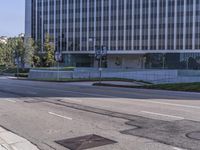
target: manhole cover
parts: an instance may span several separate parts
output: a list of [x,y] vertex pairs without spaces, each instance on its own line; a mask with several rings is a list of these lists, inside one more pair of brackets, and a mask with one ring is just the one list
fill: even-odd
[[198,132],[192,132],[188,134],[187,133],[187,137],[188,137],[195,140],[200,140],[200,131],[196,131]]
[[59,141],[54,141],[57,143],[71,150],[83,150],[91,148],[93,148],[106,145],[110,144],[114,144],[118,142],[96,135],[92,134],[94,135],[89,135],[75,138],[67,139]]

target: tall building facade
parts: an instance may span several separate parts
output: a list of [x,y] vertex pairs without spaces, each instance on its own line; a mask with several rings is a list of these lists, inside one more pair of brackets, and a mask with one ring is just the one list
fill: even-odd
[[[62,52],[65,65],[84,66],[91,66],[95,65],[94,50],[104,46],[107,50],[107,59],[106,66],[114,68],[141,68],[194,69],[200,69],[200,0],[26,0],[26,35],[31,37],[36,41],[43,45],[45,37],[48,33],[55,45],[55,49]],[[92,42],[88,39],[93,39]],[[41,50],[43,50],[42,45]]]

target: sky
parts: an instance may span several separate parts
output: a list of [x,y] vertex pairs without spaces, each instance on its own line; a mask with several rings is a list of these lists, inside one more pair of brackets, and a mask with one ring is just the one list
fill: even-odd
[[20,33],[24,33],[25,11],[25,0],[0,0],[0,36],[7,36],[11,37],[19,35]]

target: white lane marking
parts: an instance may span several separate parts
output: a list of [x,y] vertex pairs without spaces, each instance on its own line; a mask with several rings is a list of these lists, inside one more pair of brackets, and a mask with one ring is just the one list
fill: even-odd
[[65,98],[61,100],[64,101],[69,101],[81,103],[84,101],[82,100],[69,98]]
[[7,99],[4,101],[13,102],[11,103],[16,103],[16,101],[15,100],[11,100]]
[[189,108],[200,109],[200,106],[196,106],[188,105],[179,104],[175,103],[177,104],[171,103],[161,102],[146,100],[139,100],[137,101],[142,101],[150,103],[159,104],[164,105],[175,106]]
[[74,120],[72,118],[65,116],[57,114],[52,112],[47,112],[51,115],[52,115],[62,118],[69,120]]
[[175,150],[183,150],[183,149],[175,147],[172,148]]
[[[155,104],[166,105],[179,107],[190,108],[196,109],[200,109],[200,106],[185,105],[183,104],[171,103],[161,102],[148,100],[144,100],[140,99],[142,100],[134,99],[129,99],[131,98],[127,99],[126,100],[128,101],[121,100],[123,101],[118,101],[121,99],[116,100],[112,100],[108,99],[108,102],[109,101],[117,103],[126,104],[132,104],[129,102],[135,102],[133,101],[142,102],[151,103]],[[102,101],[107,101],[107,100],[103,100],[102,98]],[[133,103],[132,105],[134,105]]]
[[[134,99],[130,99],[130,98],[125,100],[128,100],[126,101],[119,99],[113,100],[109,99],[103,100],[105,99],[100,99],[103,101],[109,101],[111,102],[124,104],[135,105],[134,103],[130,103],[135,101],[139,102],[143,102],[156,104],[165,105],[180,107],[188,108],[199,109],[200,109],[200,106],[185,105],[182,104],[172,103],[161,102],[148,100],[144,100],[140,99],[142,100]],[[119,101],[120,100],[122,101]]]
[[0,97],[1,100],[0,101],[3,102],[7,101],[8,102],[16,103],[18,101],[16,101],[12,99],[7,98],[3,98],[1,99]]
[[182,117],[176,116],[164,114],[151,112],[145,111],[141,111],[141,113],[149,114],[154,115],[167,117],[172,118],[181,119],[182,120],[186,118]]

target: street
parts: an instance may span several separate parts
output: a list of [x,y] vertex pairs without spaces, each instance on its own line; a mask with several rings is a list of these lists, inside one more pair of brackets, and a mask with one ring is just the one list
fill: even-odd
[[[182,150],[186,149],[191,150],[200,150],[200,93],[178,92],[154,90],[125,88],[103,87],[92,86],[91,83],[69,83],[41,82],[13,79],[6,77],[0,76],[0,126],[27,139],[34,144],[41,150],[80,150],[84,149],[101,150]],[[81,137],[86,139],[87,134],[92,138],[88,141],[79,140],[78,142],[72,138]],[[103,142],[95,141],[95,135],[106,139]],[[65,140],[66,148],[61,144]]]

